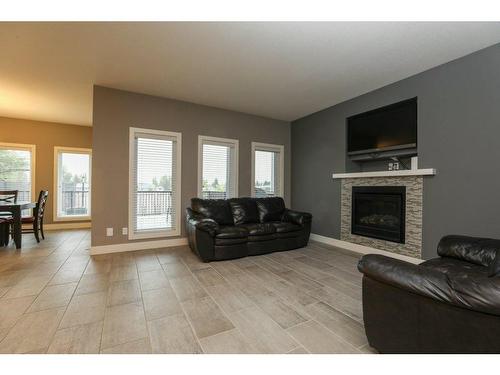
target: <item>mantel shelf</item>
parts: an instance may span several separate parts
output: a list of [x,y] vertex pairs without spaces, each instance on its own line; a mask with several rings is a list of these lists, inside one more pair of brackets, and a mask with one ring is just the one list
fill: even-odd
[[388,171],[363,172],[351,173],[333,173],[332,176],[333,179],[358,178],[383,177],[395,177],[418,176],[432,176],[436,174],[436,169],[432,168],[425,169],[404,170]]

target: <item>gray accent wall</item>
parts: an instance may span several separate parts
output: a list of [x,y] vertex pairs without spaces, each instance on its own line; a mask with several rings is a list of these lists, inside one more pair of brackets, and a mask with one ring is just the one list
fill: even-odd
[[[190,198],[197,196],[198,135],[239,139],[239,196],[249,196],[251,191],[251,141],[284,145],[285,161],[285,201],[290,202],[290,123],[181,101],[113,89],[95,85],[93,98],[92,225],[92,246],[125,243],[129,242],[128,237],[121,234],[121,228],[128,226],[129,128],[133,127],[182,132],[182,178],[181,182],[182,232],[181,236],[185,236],[184,219],[184,209],[190,204]],[[114,237],[106,237],[106,227],[114,227]]]
[[423,244],[422,255],[424,259],[435,257],[438,240],[445,234],[459,234],[500,238],[500,44],[488,48],[363,95],[292,122],[291,130],[292,144],[292,208],[309,211],[314,215],[312,233],[340,239],[340,204],[341,200],[340,181],[331,179],[332,172],[356,171],[361,168],[346,158],[346,117],[413,97],[418,96],[418,151],[420,168],[437,168],[437,176],[424,178],[423,201]]

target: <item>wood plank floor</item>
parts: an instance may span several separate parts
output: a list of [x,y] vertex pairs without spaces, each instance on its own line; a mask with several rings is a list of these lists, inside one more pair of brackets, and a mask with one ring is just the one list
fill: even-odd
[[307,248],[222,262],[203,263],[186,247],[181,247],[89,257],[90,232],[86,230],[48,232],[46,239],[38,245],[31,236],[23,236],[23,250],[17,252],[12,245],[0,249],[0,353],[374,353],[367,343],[362,322],[361,293],[361,277],[356,268],[358,256],[312,242]]

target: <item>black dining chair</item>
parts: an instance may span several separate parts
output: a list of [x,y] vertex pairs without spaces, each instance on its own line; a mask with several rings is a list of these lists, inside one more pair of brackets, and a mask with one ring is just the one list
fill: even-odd
[[[10,226],[12,222],[12,212],[0,212],[0,246],[4,246],[8,245],[9,241],[10,230]],[[0,203],[17,203],[18,190],[4,190],[0,192]]]
[[18,190],[9,190],[1,191],[0,189],[0,202],[4,202],[15,203],[17,202],[18,192]]
[[23,217],[21,220],[22,224],[32,224],[32,228],[23,229],[21,233],[34,233],[37,242],[40,242],[39,234],[41,234],[43,240],[45,239],[43,227],[43,223],[44,215],[46,204],[48,198],[49,192],[42,190],[39,194],[37,205],[33,210],[33,216],[29,217]]
[[[18,194],[18,190],[9,190],[1,191],[0,189],[0,203],[4,202],[7,203],[17,203]],[[0,217],[3,216],[11,216],[11,212],[0,212]]]
[[4,246],[8,245],[9,233],[9,225],[8,220],[6,220],[1,217],[0,218],[0,246]]

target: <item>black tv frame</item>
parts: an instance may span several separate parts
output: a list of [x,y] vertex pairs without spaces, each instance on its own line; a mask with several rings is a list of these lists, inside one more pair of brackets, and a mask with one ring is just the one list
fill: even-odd
[[[364,160],[373,159],[390,158],[395,156],[399,157],[417,155],[417,142],[414,143],[404,144],[386,147],[352,151],[348,151],[347,154],[353,160]],[[418,97],[414,97],[409,99],[404,100],[388,105],[364,112],[346,118],[346,139],[347,151],[349,148],[350,133],[349,125],[349,121],[358,117],[363,117],[377,113],[386,111],[394,107],[402,106],[407,103],[413,102],[417,105],[417,109],[415,112],[415,121],[418,128]],[[418,132],[417,130],[416,141],[418,136]]]

